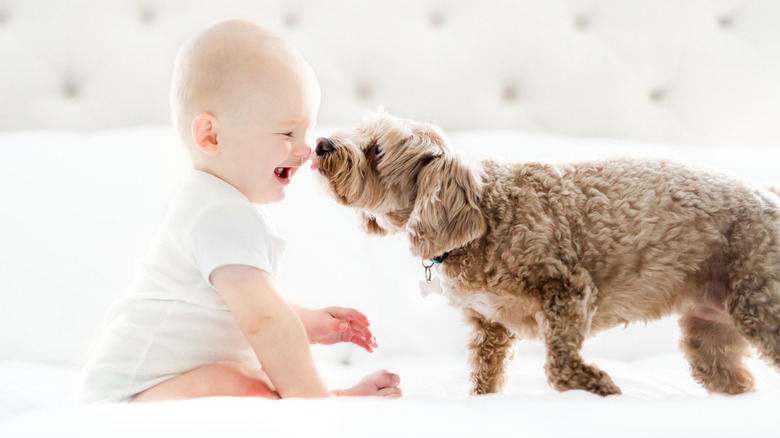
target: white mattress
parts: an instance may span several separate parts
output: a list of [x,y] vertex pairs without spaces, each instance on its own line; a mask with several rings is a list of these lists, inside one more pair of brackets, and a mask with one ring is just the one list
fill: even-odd
[[405,397],[393,400],[366,398],[335,398],[323,400],[269,400],[221,397],[196,400],[137,404],[78,404],[70,400],[77,368],[12,361],[0,362],[0,436],[17,438],[51,436],[163,438],[173,436],[202,437],[226,436],[373,437],[519,436],[528,437],[601,436],[616,437],[699,436],[703,437],[750,436],[763,437],[776,436],[780,420],[777,415],[780,398],[780,374],[752,360],[759,387],[757,392],[736,397],[709,395],[689,377],[687,366],[681,354],[648,356],[634,361],[594,360],[622,387],[624,394],[604,399],[581,391],[557,393],[545,383],[542,355],[519,356],[510,367],[512,377],[504,394],[473,397],[467,395],[468,373],[464,356],[434,358],[402,357],[363,362],[357,367],[325,361],[318,362],[324,378],[332,388],[356,382],[364,374],[379,368],[388,368],[402,375]]

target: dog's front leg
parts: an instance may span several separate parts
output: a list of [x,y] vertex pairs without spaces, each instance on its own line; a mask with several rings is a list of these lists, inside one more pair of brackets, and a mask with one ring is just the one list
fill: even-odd
[[473,385],[472,395],[500,392],[506,380],[506,368],[507,362],[511,357],[512,347],[517,337],[501,324],[488,321],[478,313],[468,310],[466,314],[468,320],[472,325],[472,336],[469,343],[472,370],[471,377]]
[[583,341],[589,325],[589,291],[582,292],[565,287],[561,281],[550,281],[543,286],[543,311],[537,318],[545,342],[547,357],[545,368],[549,383],[557,390],[561,391],[573,389],[579,389],[603,396],[622,393],[608,375],[593,365],[585,364],[580,352]]

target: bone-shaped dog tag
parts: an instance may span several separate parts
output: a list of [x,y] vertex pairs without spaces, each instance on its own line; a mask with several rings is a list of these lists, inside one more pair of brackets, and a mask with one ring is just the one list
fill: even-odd
[[424,298],[431,294],[443,294],[443,289],[441,288],[440,281],[438,277],[432,279],[432,268],[436,262],[433,260],[428,260],[429,263],[426,263],[426,260],[422,260],[422,265],[424,268],[424,275],[425,281],[422,280],[418,282],[420,289],[421,294]]
[[426,297],[431,294],[442,294],[443,290],[441,287],[439,278],[435,277],[430,281],[426,281],[420,280],[418,283],[422,297]]

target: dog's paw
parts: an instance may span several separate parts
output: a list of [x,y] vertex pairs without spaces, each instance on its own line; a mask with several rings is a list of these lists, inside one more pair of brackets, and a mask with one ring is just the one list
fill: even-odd
[[584,390],[605,397],[611,395],[623,394],[619,387],[615,385],[610,376],[604,372],[593,366],[584,364],[578,364],[563,370],[551,370],[548,374],[548,378],[552,386],[558,391],[573,390]]
[[478,385],[473,387],[470,392],[470,395],[483,395],[487,394],[500,393],[501,389],[497,385],[494,384],[490,385]]
[[604,374],[604,378],[591,388],[587,388],[586,390],[592,393],[605,397],[611,395],[619,395],[623,393],[618,386],[613,383],[611,379],[608,375]]

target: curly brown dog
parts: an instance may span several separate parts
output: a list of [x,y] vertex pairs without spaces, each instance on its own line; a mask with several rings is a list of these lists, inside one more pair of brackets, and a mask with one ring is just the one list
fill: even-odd
[[780,365],[780,200],[776,193],[709,170],[660,160],[619,159],[563,165],[532,163],[504,164],[489,160],[473,165],[455,155],[438,127],[380,113],[369,115],[355,130],[318,139],[312,167],[326,180],[329,193],[340,203],[358,209],[365,231],[378,234],[407,232],[413,254],[424,259],[438,258],[449,301],[463,309],[474,330],[470,342],[473,394],[500,392],[513,343],[523,338],[544,340],[546,348],[546,375],[556,390],[581,389],[604,396],[621,392],[605,372],[584,362],[579,351],[585,338],[600,331],[632,322],[653,320],[672,313],[680,314],[681,344],[695,379],[711,392],[734,394],[752,390],[755,379],[742,362],[755,346],[776,368]]

